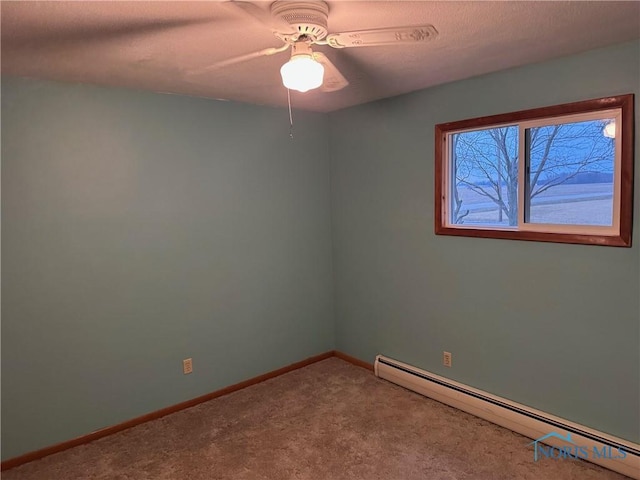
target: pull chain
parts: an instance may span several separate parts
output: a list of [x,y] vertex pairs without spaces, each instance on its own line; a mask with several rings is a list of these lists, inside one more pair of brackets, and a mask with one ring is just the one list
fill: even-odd
[[289,135],[292,140],[293,138],[293,122],[291,104],[290,90],[288,89],[287,88],[289,116],[290,124],[290,126]]

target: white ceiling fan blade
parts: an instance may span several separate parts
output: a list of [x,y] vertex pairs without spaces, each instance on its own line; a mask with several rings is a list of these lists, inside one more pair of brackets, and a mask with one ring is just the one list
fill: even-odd
[[328,35],[323,42],[335,48],[357,47],[387,45],[393,45],[417,43],[431,40],[436,37],[438,33],[432,25],[423,25],[419,26],[393,27],[379,29],[347,32],[332,34]]
[[339,90],[349,85],[349,83],[346,79],[324,53],[320,52],[314,52],[313,55],[316,61],[323,65],[324,69],[324,77],[323,84],[320,89],[324,92],[331,92]]
[[228,66],[264,56],[271,56],[282,52],[288,49],[291,45],[286,44],[280,47],[271,47],[254,52],[220,61],[205,67],[187,72],[191,75],[195,75],[204,74],[213,70],[223,68]]
[[297,31],[288,23],[282,19],[274,16],[269,12],[252,3],[238,0],[228,0],[225,4],[241,10],[254,19],[271,29],[272,32],[276,32],[284,34],[292,34]]

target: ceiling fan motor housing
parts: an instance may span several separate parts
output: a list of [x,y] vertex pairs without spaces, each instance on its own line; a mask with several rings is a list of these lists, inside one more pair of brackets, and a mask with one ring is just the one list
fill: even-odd
[[278,37],[285,41],[294,42],[299,38],[303,36],[307,37],[314,41],[323,39],[328,34],[328,26],[327,22],[328,18],[329,8],[325,2],[297,1],[277,0],[271,7],[271,12],[273,16],[278,17],[290,24],[298,33],[292,35],[275,33]]

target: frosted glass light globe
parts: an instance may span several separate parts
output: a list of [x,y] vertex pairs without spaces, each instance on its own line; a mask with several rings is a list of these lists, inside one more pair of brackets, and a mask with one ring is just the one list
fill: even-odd
[[321,86],[323,82],[324,72],[324,67],[312,58],[311,55],[301,54],[303,55],[293,55],[289,61],[282,66],[280,70],[284,86],[290,89],[302,92],[303,93]]

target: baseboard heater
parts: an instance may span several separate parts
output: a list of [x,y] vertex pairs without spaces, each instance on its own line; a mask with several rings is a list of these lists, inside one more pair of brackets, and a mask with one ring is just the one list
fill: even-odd
[[580,458],[597,464],[635,479],[640,480],[640,445],[598,431],[453,381],[390,358],[379,355],[375,359],[374,370],[376,376],[428,397],[499,425],[521,434],[546,445],[534,444],[532,450],[532,462],[536,454],[538,461],[551,461],[549,457],[559,460],[569,461],[574,458]]

